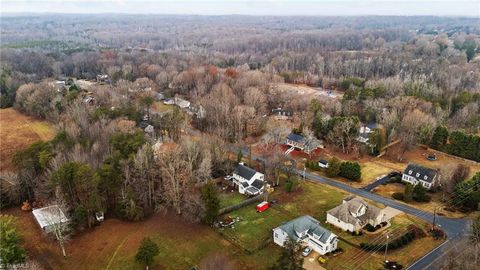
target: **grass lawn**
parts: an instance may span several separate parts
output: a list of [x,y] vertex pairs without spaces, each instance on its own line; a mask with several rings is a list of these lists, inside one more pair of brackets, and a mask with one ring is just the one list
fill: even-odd
[[386,175],[392,171],[392,169],[391,168],[380,165],[374,162],[368,161],[370,162],[360,163],[361,167],[362,178],[361,176],[362,181],[361,181],[363,185],[366,185],[377,180],[377,178]]
[[235,205],[241,202],[247,198],[247,197],[235,191],[233,192],[224,191],[220,193],[220,208],[223,208],[229,206]]
[[166,112],[170,110],[172,110],[174,105],[168,105],[163,103],[163,101],[157,101],[153,103],[152,108],[154,110],[160,112]]
[[44,141],[52,139],[55,135],[55,131],[54,127],[51,123],[33,118],[23,114],[11,108],[0,109],[0,170],[12,170],[13,166],[11,160],[16,151],[23,149],[40,140],[44,140]]
[[190,223],[173,214],[167,213],[158,213],[142,221],[136,222],[127,222],[116,219],[108,218],[100,225],[91,230],[79,233],[69,240],[66,247],[67,257],[63,258],[58,244],[44,233],[35,221],[31,212],[24,212],[16,208],[2,210],[2,214],[9,214],[18,218],[18,231],[23,237],[23,242],[30,259],[37,261],[45,269],[77,269],[81,270],[108,269],[146,269],[135,262],[134,258],[143,237],[150,237],[159,247],[160,251],[150,269],[188,269],[195,265],[201,265],[203,258],[216,254],[220,254],[224,256],[235,265],[235,269],[265,269],[276,260],[281,249],[273,245],[253,254],[248,254],[228,241],[208,226],[196,223]]
[[[442,192],[437,192],[435,193],[426,193],[433,198],[429,203],[422,203],[413,201],[407,203],[402,201],[398,201],[408,205],[424,211],[429,211],[427,212],[433,213],[436,207],[439,214],[447,217],[456,218],[462,218],[468,215],[459,211],[453,212],[444,210],[443,208],[442,197],[443,196]],[[405,185],[398,183],[392,183],[385,185],[380,185],[372,191],[384,197],[392,199],[392,194],[396,192],[403,193],[405,189]]]
[[247,251],[253,252],[264,246],[266,242],[271,241],[272,235],[272,229],[293,218],[289,213],[285,213],[274,207],[272,207],[266,211],[261,213],[257,213],[254,204],[242,208],[226,215],[233,217],[240,217],[241,221],[234,224],[234,228],[222,228],[218,229],[219,233],[225,236],[225,238],[239,245]]

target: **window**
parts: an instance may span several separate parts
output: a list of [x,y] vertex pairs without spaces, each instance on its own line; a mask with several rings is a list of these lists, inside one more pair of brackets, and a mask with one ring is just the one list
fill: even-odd
[[416,177],[420,177],[420,174],[418,173],[416,173]]
[[427,180],[428,178],[428,176],[426,174],[424,177],[424,180]]
[[278,234],[276,233],[274,234],[275,238],[278,238]]
[[412,170],[408,170],[410,171],[407,173],[411,175],[412,174]]

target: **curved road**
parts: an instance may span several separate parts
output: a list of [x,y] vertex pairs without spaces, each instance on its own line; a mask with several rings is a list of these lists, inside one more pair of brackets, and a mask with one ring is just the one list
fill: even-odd
[[[470,221],[467,219],[455,219],[436,216],[436,223],[447,234],[447,240],[441,245],[406,268],[410,270],[436,269],[435,262],[442,256],[444,252],[448,250],[447,246],[451,245],[465,234],[467,233],[470,226]],[[296,173],[310,180],[335,187],[351,193],[385,205],[415,216],[429,222],[433,222],[433,214],[415,208],[391,199],[386,198],[368,191],[369,190],[355,188],[349,185],[314,174],[297,169]],[[246,155],[250,154],[248,148],[241,148],[242,153]],[[252,155],[253,158],[258,161],[264,162],[263,158]]]
[[[436,216],[436,222],[443,230],[447,235],[447,241],[425,256],[408,267],[407,269],[415,270],[426,269],[436,269],[433,265],[437,259],[439,259],[446,249],[447,244],[454,239],[457,239],[467,232],[469,227],[469,221],[466,219],[454,219]],[[310,180],[332,186],[348,192],[383,204],[399,210],[411,215],[416,216],[428,222],[432,222],[433,218],[433,214],[409,206],[391,199],[386,198],[362,189],[358,189],[348,185],[307,172],[305,172],[305,177]],[[304,171],[302,170],[297,170],[298,174],[303,177]]]

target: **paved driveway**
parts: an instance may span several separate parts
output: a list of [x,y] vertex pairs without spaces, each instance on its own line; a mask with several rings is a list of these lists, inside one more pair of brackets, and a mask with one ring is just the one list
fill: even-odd
[[303,268],[305,268],[305,270],[325,270],[325,268],[321,266],[317,259],[319,255],[318,253],[314,252],[312,252],[309,256],[304,258],[304,261]]
[[[416,216],[428,222],[433,221],[433,214],[415,208],[391,199],[386,198],[363,189],[358,189],[334,180],[326,178],[300,170],[296,170],[297,174],[310,180],[329,185],[359,196],[369,199],[404,212],[408,214]],[[436,217],[437,223],[447,235],[448,239],[444,244],[440,246],[412,264],[407,269],[411,270],[432,269],[439,269],[434,266],[436,261],[448,250],[446,247],[448,243],[454,240],[458,241],[459,238],[468,232],[470,225],[470,221],[467,219],[456,219],[441,217]],[[248,156],[248,148],[242,148],[241,150],[244,156]],[[263,160],[263,158],[255,156],[252,157],[259,160]],[[234,150],[238,152],[238,148]]]

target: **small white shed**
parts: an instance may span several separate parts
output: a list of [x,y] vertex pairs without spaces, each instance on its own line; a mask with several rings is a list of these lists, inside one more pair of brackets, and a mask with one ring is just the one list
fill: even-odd
[[53,225],[64,223],[68,222],[69,220],[58,205],[52,205],[43,208],[35,209],[32,212],[38,224],[40,225],[41,229],[49,233],[53,230]]

